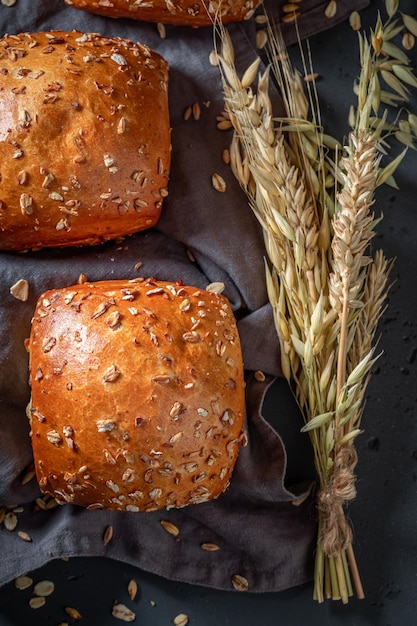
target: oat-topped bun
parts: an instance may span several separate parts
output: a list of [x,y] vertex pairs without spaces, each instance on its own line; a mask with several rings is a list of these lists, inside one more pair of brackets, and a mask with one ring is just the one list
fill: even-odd
[[181,507],[215,498],[227,488],[240,446],[246,441],[243,426],[245,406],[242,357],[236,323],[228,301],[221,295],[179,284],[149,280],[89,283],[47,292],[40,297],[34,316],[29,344],[32,399],[28,412],[37,478],[42,491],[52,495],[61,503],[72,503],[92,509],[107,508],[123,511],[150,511],[165,507]]
[[211,25],[216,18],[225,23],[249,19],[253,14],[256,8],[261,4],[262,0],[207,0],[207,3],[203,0],[151,0],[144,2],[136,0],[114,0],[110,2],[106,0],[65,0],[67,4],[75,8],[115,18],[126,17],[143,21],[158,22],[169,24],[186,25],[197,27]]
[[157,222],[167,188],[170,163],[170,134],[167,91],[168,67],[165,60],[147,47],[127,40],[77,32],[55,32],[12,35],[0,39],[0,249],[22,250],[53,246],[93,244],[149,228]]

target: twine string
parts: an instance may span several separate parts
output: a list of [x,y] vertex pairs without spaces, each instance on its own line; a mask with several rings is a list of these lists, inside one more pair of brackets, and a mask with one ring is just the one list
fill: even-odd
[[336,455],[334,463],[333,473],[328,484],[319,491],[318,498],[318,508],[320,520],[320,543],[324,554],[328,556],[334,556],[345,550],[352,543],[352,531],[346,517],[344,509],[345,504],[356,498],[355,476],[354,471],[357,461],[357,452],[353,446],[341,448]]

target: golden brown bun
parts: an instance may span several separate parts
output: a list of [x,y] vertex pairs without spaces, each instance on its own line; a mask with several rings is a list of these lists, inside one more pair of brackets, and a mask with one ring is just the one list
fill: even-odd
[[207,0],[207,3],[203,0],[153,0],[142,2],[135,0],[65,0],[67,4],[75,8],[114,18],[125,17],[145,21],[181,25],[188,25],[196,27],[211,25],[216,18],[221,18],[223,23],[248,19],[252,16],[256,8],[261,4],[262,0]]
[[93,244],[136,232],[154,226],[159,217],[163,198],[166,194],[170,164],[170,134],[167,91],[168,65],[162,57],[144,46],[126,40],[76,32],[53,31],[48,33],[9,35],[0,40],[0,249],[21,250],[73,245]]
[[245,411],[243,369],[239,337],[230,304],[223,296],[176,283],[150,281],[105,281],[49,291],[39,298],[34,316],[29,344],[32,399],[28,411],[37,476],[41,491],[52,495],[61,503],[69,502],[91,508],[109,508],[124,511],[150,511],[166,507],[179,507],[215,498],[226,489],[239,450],[245,439],[243,424]]

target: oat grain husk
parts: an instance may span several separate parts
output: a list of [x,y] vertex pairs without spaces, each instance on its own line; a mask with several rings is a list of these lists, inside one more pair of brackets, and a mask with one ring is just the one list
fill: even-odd
[[[263,231],[266,253],[266,283],[280,345],[282,370],[293,392],[304,418],[303,432],[309,436],[313,448],[318,482],[317,498],[318,533],[315,560],[314,598],[320,602],[331,598],[347,603],[352,594],[363,599],[364,593],[353,547],[353,535],[347,512],[348,505],[356,496],[356,467],[358,458],[354,440],[360,435],[366,390],[376,358],[376,334],[379,320],[384,310],[392,264],[380,250],[374,250],[374,239],[380,219],[375,206],[375,190],[382,184],[395,184],[393,176],[407,151],[383,165],[382,161],[392,138],[414,148],[416,133],[415,116],[403,108],[388,122],[388,107],[407,104],[409,89],[417,85],[406,55],[395,44],[413,24],[399,12],[399,6],[387,1],[387,18],[384,23],[380,14],[369,36],[358,33],[359,80],[354,88],[358,103],[347,115],[351,128],[347,137],[339,141],[324,133],[313,69],[305,64],[303,75],[312,78],[306,82],[292,65],[278,29],[265,17],[263,27],[267,33],[268,64],[255,80],[253,68],[258,71],[257,59],[240,78],[234,64],[234,50],[228,31],[218,24],[215,38],[220,42],[216,52],[223,85],[225,108],[234,129],[230,150],[230,164]],[[270,95],[271,74],[279,87],[285,110],[284,117],[276,117]],[[325,11],[330,19],[337,11],[337,2],[329,2]],[[354,27],[358,27],[358,17],[354,15]]]

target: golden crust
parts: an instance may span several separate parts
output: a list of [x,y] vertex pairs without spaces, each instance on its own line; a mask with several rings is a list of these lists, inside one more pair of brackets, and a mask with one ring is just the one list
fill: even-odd
[[163,199],[167,194],[171,150],[167,91],[168,65],[162,57],[148,48],[127,40],[77,32],[54,31],[47,33],[26,33],[3,37],[0,43],[0,249],[24,250],[45,247],[92,244],[130,234],[154,226],[159,217]]
[[176,283],[149,281],[108,281],[84,284],[47,292],[40,297],[34,316],[29,344],[32,399],[28,411],[37,478],[42,491],[52,495],[61,503],[68,502],[90,508],[107,508],[125,511],[150,511],[162,508],[181,507],[215,498],[226,489],[240,448],[246,438],[243,429],[245,405],[242,356],[236,323],[228,301],[223,296]]
[[144,21],[178,25],[187,25],[195,27],[212,25],[215,18],[221,18],[223,23],[246,20],[252,16],[256,8],[260,5],[262,0],[209,0],[205,2],[201,0],[66,0],[67,4],[75,8],[114,18],[124,17]]

